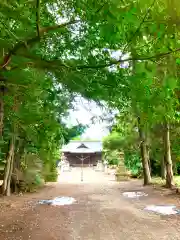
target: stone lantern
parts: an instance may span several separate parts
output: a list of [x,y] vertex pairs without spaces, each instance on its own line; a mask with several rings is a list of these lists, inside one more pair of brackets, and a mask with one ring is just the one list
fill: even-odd
[[124,162],[124,153],[122,152],[120,152],[119,156],[120,160],[118,166],[116,170],[115,176],[117,181],[125,181],[129,179],[129,175],[126,169]]

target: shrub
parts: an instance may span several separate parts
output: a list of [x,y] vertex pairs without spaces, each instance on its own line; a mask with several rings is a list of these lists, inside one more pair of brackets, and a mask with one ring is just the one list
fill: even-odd
[[51,166],[50,166],[47,164],[44,169],[44,174],[43,174],[45,182],[55,182],[57,181],[58,173],[56,168],[56,164],[54,164]]

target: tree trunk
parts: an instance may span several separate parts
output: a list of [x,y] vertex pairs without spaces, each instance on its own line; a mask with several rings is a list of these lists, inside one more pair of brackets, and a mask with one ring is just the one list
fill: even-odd
[[4,104],[2,91],[1,90],[0,97],[0,138],[2,138],[3,132],[3,128],[4,114]]
[[164,156],[161,160],[161,177],[162,179],[166,179],[166,167],[165,162],[165,158]]
[[15,136],[13,135],[11,140],[8,156],[6,162],[6,164],[4,172],[4,179],[3,183],[2,190],[3,195],[8,196],[10,196],[10,186],[12,174],[13,168],[14,157],[15,143]]
[[[4,179],[3,183],[2,190],[3,195],[10,196],[11,191],[10,187],[12,175],[13,168],[14,166],[14,162],[15,146],[16,136],[15,138],[16,130],[16,124],[14,121],[12,124],[13,131],[12,129],[12,136],[10,142],[8,157],[7,156],[6,165],[4,171]],[[17,109],[16,98],[14,98],[14,108],[13,106],[14,113]]]
[[150,175],[151,175],[151,161],[149,155],[149,148],[146,143],[146,149],[148,158],[148,162]]
[[9,174],[7,182],[7,189],[6,196],[10,196],[11,192],[11,183],[13,168],[14,154],[14,149],[13,149],[11,157],[10,167]]
[[23,155],[25,147],[25,144],[24,140],[22,140],[20,139],[17,144],[17,148],[16,149],[14,159],[15,157],[14,164],[14,168],[18,169],[19,170],[20,170],[21,160],[22,155]]
[[0,84],[1,82],[0,91],[0,137],[2,140],[3,135],[4,119],[4,97],[5,93],[7,90],[7,88],[5,86],[5,81],[4,76],[3,78],[0,74]]
[[149,165],[149,155],[147,147],[145,134],[142,128],[141,124],[140,117],[138,117],[138,125],[139,135],[141,143],[140,145],[141,153],[142,162],[143,168],[144,181],[144,185],[148,185],[151,184],[151,177]]
[[169,124],[167,123],[165,123],[164,128],[164,154],[165,158],[166,172],[166,187],[171,188],[174,186],[173,168],[172,165],[171,152],[170,135]]

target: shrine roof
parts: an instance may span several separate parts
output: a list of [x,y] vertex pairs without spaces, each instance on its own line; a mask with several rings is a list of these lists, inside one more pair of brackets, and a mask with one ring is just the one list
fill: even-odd
[[89,153],[102,152],[102,142],[100,141],[82,141],[84,140],[79,141],[75,140],[71,140],[68,144],[63,146],[61,151],[63,152],[78,153]]

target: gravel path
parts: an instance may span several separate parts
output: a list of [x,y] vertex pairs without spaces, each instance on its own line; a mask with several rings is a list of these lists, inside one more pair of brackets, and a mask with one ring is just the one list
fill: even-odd
[[[59,179],[58,184],[47,187],[39,193],[26,195],[21,197],[12,197],[9,201],[4,200],[8,205],[7,207],[0,209],[0,240],[41,240],[79,240],[129,240],[164,239],[162,240],[180,239],[179,216],[163,217],[143,210],[147,204],[161,203],[177,203],[177,199],[163,195],[150,188],[143,188],[138,181],[127,182],[119,184],[115,182],[112,175],[106,175],[89,169],[85,169],[84,176],[84,182],[80,183],[80,170],[74,170],[70,173],[63,173]],[[36,204],[39,199],[51,199],[58,196],[70,196],[76,198],[76,203],[68,206],[60,206],[40,205]],[[142,190],[150,195],[147,197],[143,197],[138,200],[132,200],[122,197],[122,191],[137,190]]]

